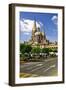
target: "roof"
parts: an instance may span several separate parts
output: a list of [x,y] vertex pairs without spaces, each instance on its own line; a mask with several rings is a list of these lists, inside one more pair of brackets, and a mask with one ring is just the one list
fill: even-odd
[[36,32],[35,35],[40,35],[44,36],[44,33],[42,32]]

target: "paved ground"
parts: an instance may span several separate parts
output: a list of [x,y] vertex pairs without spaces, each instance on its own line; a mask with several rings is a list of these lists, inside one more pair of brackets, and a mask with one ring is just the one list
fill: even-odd
[[57,57],[53,58],[47,59],[42,62],[33,62],[21,63],[20,68],[20,77],[31,77],[44,76],[56,76],[57,74]]

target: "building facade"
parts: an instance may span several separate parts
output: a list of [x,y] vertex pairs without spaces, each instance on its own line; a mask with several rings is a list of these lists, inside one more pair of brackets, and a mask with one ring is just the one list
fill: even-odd
[[32,31],[32,36],[30,41],[28,42],[34,47],[36,47],[38,45],[42,48],[57,48],[57,43],[55,44],[56,43],[51,43],[51,45],[49,40],[47,40],[45,32],[41,32],[40,27],[37,27],[36,25],[36,21],[34,21]]

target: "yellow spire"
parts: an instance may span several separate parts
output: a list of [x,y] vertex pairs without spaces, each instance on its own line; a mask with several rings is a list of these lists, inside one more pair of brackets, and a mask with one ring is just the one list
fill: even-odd
[[32,31],[35,32],[36,32],[36,28],[37,30],[36,26],[36,22],[35,20],[33,26]]

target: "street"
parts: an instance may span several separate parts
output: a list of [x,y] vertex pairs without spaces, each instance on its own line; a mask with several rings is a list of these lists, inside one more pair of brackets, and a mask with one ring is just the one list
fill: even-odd
[[57,57],[53,57],[51,58],[43,60],[45,61],[39,62],[33,62],[21,63],[20,66],[20,77],[33,77],[46,76],[56,76],[58,72],[57,70],[58,70],[57,66],[58,68],[57,63],[58,63],[57,60],[58,60]]

